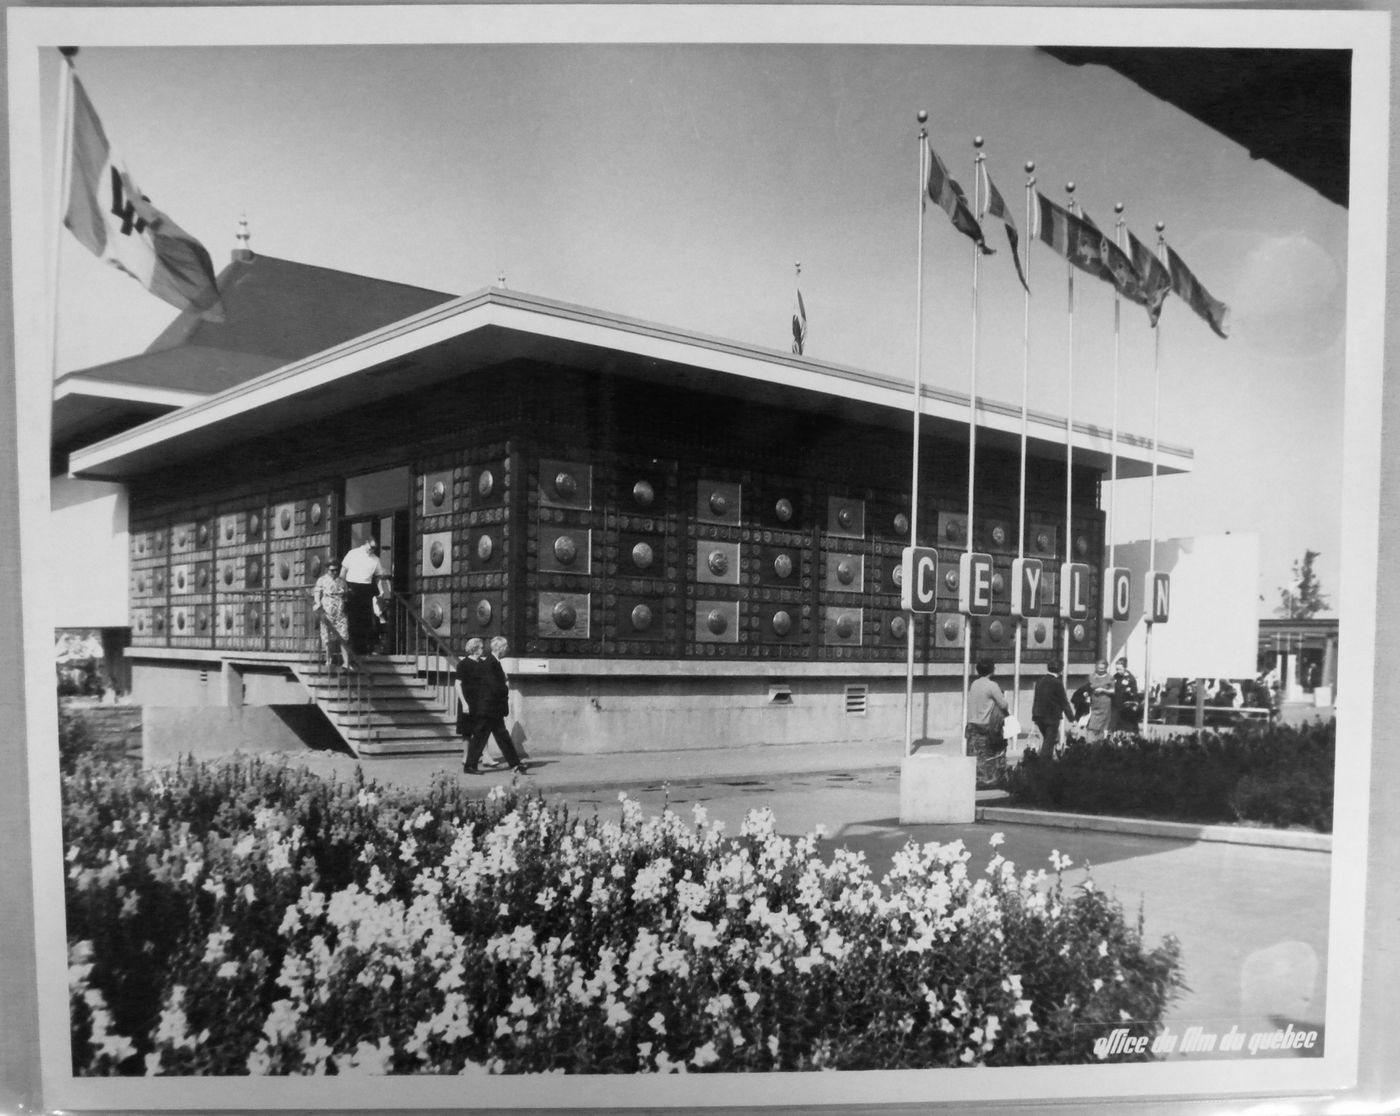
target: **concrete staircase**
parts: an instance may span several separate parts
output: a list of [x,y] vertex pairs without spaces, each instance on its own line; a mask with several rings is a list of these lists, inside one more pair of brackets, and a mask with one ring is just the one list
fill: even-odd
[[364,656],[357,672],[330,671],[323,662],[297,662],[292,670],[353,752],[364,757],[459,752],[461,747],[447,690],[428,681],[417,657],[406,655]]

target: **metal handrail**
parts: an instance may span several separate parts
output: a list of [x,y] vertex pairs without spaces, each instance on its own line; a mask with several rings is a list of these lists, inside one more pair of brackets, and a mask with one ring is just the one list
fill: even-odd
[[387,618],[389,631],[388,646],[395,653],[410,656],[418,672],[454,720],[458,710],[455,670],[459,659],[448,642],[440,636],[418,611],[406,595],[392,589],[388,595],[392,603],[391,615]]

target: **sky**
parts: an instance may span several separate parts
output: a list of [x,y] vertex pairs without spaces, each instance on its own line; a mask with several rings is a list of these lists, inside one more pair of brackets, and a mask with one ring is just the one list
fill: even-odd
[[[1147,480],[1120,481],[1113,499],[1114,540],[1237,533],[1260,535],[1260,615],[1271,615],[1295,561],[1312,548],[1324,593],[1338,606],[1347,211],[1107,69],[1067,66],[1028,47],[831,45],[486,45],[83,48],[75,67],[113,143],[153,202],[206,245],[219,268],[228,261],[239,219],[246,214],[254,252],[463,295],[505,279],[517,291],[786,351],[797,260],[809,324],[807,356],[910,380],[914,372],[920,196],[917,111],[927,110],[930,142],[970,193],[977,135],[991,174],[1024,232],[1027,159],[1043,192],[1063,204],[1066,182],[1096,222],[1109,228],[1118,202],[1137,237],[1152,242],[1155,223],[1208,289],[1231,307],[1231,338],[1222,341],[1178,299],[1167,300],[1158,353],[1142,310],[1123,306],[1117,364],[1119,430],[1152,436],[1154,368],[1160,372],[1159,439],[1194,450],[1194,473],[1160,479],[1150,513]],[[988,227],[997,254],[980,261],[974,347],[971,244],[932,206],[924,213],[922,381],[965,393],[975,353],[978,395],[1019,405],[1025,371],[1032,408],[1110,427],[1115,407],[1113,291],[1080,274],[1071,336],[1064,262],[1039,242],[1029,245],[1030,323],[1001,228]],[[140,352],[175,313],[65,235],[59,238],[58,374]],[[43,60],[43,117],[51,120],[59,63],[51,50]]]

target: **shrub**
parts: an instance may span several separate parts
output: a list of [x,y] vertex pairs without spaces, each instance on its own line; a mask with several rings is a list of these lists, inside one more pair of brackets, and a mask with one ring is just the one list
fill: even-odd
[[1129,1018],[1140,1034],[1154,1033],[1182,981],[1175,939],[1150,949],[1110,896],[1062,883],[1067,858],[1052,857],[1053,870],[1018,874],[999,854],[974,878],[963,844],[906,846],[877,883],[862,856],[838,849],[823,861],[814,835],[796,841],[776,835],[771,814],[754,811],[731,839],[698,808],[691,824],[669,811],[648,819],[625,795],[621,822],[579,817],[536,796],[500,791],[480,801],[446,778],[425,794],[321,780],[256,759],[216,768],[191,762],[151,777],[84,764],[64,783],[73,1058],[77,1074],[216,1074],[755,1071],[1093,1062],[1092,1039]]
[[1331,830],[1335,748],[1335,722],[1303,726],[1259,726],[1157,739],[1122,732],[1096,743],[1073,739],[1055,756],[1030,751],[1007,776],[1006,784],[1016,804],[1088,813],[1140,816],[1205,823],[1243,821],[1274,826],[1304,825],[1327,833]]

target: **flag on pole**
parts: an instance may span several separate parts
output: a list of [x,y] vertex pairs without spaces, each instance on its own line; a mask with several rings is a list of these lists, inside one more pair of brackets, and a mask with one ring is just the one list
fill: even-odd
[[984,254],[993,254],[994,250],[987,246],[981,229],[968,204],[964,191],[958,182],[953,179],[932,146],[926,142],[930,163],[927,185],[928,196],[945,211],[956,229],[973,240]]
[[152,204],[140,190],[120,156],[110,146],[101,122],[77,78],[72,76],[73,108],[70,132],[71,162],[64,225],[95,255],[135,278],[151,293],[182,310],[193,309],[212,320],[222,320],[222,307],[209,254],[202,245]]
[[1172,291],[1182,298],[1195,313],[1209,324],[1215,333],[1222,338],[1228,338],[1229,307],[1210,295],[1170,246],[1166,246],[1167,262]]
[[1146,308],[1151,326],[1155,328],[1165,299],[1172,289],[1172,281],[1167,269],[1152,251],[1127,230],[1131,260],[1141,280],[1142,299],[1133,299]]
[[804,302],[799,287],[795,291],[795,296],[792,317],[792,352],[799,355],[803,354],[807,332],[807,319]]
[[1077,268],[1114,286],[1124,297],[1145,305],[1141,278],[1128,256],[1107,236],[1086,218],[1073,214],[1052,202],[1037,191],[1038,237]]
[[987,201],[986,215],[1003,222],[1012,251],[1013,259],[1019,279],[1029,294],[1029,288],[1019,256],[1019,235],[1016,225],[1002,196],[996,188],[984,163],[980,163],[986,188]]

